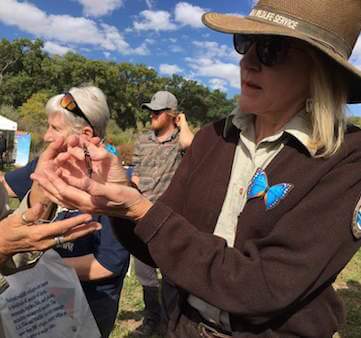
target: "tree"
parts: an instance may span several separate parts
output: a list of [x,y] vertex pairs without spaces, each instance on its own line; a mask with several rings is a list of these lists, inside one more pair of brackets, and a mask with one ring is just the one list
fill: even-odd
[[42,88],[41,79],[43,78],[41,68],[41,64],[44,58],[46,57],[42,50],[43,44],[41,40],[31,41],[27,39],[17,39],[10,43],[8,40],[4,39],[0,41],[0,104],[3,103],[18,107],[30,96]]
[[153,68],[151,69],[144,65],[134,65],[127,63],[123,63],[119,65],[119,78],[113,108],[116,113],[115,119],[121,128],[132,127],[136,127],[139,120],[142,125],[145,125],[149,120],[149,113],[141,109],[141,104],[147,101],[156,91],[160,90],[162,82]]
[[46,90],[42,90],[32,95],[20,108],[19,111],[19,129],[30,132],[36,132],[40,134],[44,133],[47,127],[47,116],[44,109],[48,99],[54,94]]
[[170,77],[160,77],[155,70],[145,65],[94,60],[90,60],[78,54],[70,52],[62,56],[49,56],[43,49],[43,42],[39,40],[18,39],[11,42],[3,38],[0,43],[0,105],[8,105],[17,110],[20,106],[20,123],[27,130],[33,131],[43,129],[45,123],[40,114],[46,101],[49,96],[65,92],[72,87],[84,84],[92,84],[101,88],[106,94],[112,117],[121,129],[143,127],[149,122],[149,112],[140,108],[142,103],[149,102],[153,94],[160,90],[167,90],[175,94],[179,102],[179,109],[184,111],[193,125],[199,126],[228,114],[233,109],[234,103],[232,99],[228,99],[224,93],[218,90],[213,91],[194,80],[189,80],[177,75]]

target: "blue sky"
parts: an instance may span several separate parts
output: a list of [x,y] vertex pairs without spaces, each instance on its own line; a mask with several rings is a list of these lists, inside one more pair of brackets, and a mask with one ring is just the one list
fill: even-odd
[[[244,15],[248,13],[254,0],[195,0],[181,1],[159,0],[38,0],[0,0],[0,35],[11,40],[22,37],[31,39],[40,38],[45,42],[44,49],[51,54],[61,55],[71,50],[92,59],[112,60],[118,62],[141,63],[153,68],[162,76],[170,76],[175,73],[187,78],[196,80],[212,88],[218,88],[233,96],[239,92],[239,72],[238,68],[239,56],[233,51],[231,35],[214,32],[203,26],[200,19],[203,12],[212,11]],[[355,51],[351,59],[354,64],[361,67],[361,38],[359,38]],[[352,114],[361,116],[361,105],[354,105],[349,107]]]

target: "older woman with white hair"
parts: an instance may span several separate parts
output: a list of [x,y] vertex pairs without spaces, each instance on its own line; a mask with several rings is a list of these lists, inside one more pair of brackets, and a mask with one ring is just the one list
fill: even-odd
[[[104,94],[98,87],[92,86],[85,87],[73,87],[67,93],[54,96],[47,103],[45,109],[49,119],[54,119],[55,116],[61,116],[64,121],[64,127],[69,128],[68,134],[85,134],[91,136],[97,136],[101,138],[104,138],[106,131],[107,124],[109,120],[109,108]],[[49,138],[47,134],[51,131],[51,125],[49,122],[49,127],[47,132],[44,137],[45,142],[49,142]]]
[[[348,61],[361,29],[361,0],[301,0],[259,0],[247,17],[210,13],[203,15],[203,22],[210,28],[233,35],[234,47],[242,56],[240,63],[241,93],[238,106],[228,118],[209,125],[199,131],[165,194],[153,205],[134,189],[114,183],[114,174],[120,171],[117,163],[99,147],[88,144],[96,175],[88,178],[81,148],[73,148],[58,156],[45,171],[35,176],[54,201],[89,211],[96,210],[113,215],[113,226],[118,237],[142,259],[151,257],[162,273],[179,292],[179,297],[170,307],[170,320],[167,337],[331,337],[344,322],[344,308],[331,284],[361,245],[361,130],[346,125],[344,112],[347,104],[361,102],[361,72]],[[139,251],[140,242],[148,247],[149,256]],[[74,168],[64,167],[64,160],[72,160]],[[127,226],[119,218],[129,218]],[[85,141],[73,140],[73,146]],[[81,169],[82,175],[72,175]]]
[[[63,257],[66,264],[74,268],[77,273],[92,312],[103,337],[108,337],[114,325],[118,309],[120,294],[123,282],[129,263],[129,252],[114,238],[108,216],[101,215],[93,215],[93,220],[102,224],[101,230],[88,236],[69,243],[61,236],[57,237],[59,244],[55,249]],[[73,87],[67,92],[50,98],[45,108],[48,118],[48,128],[44,136],[44,142],[57,142],[72,135],[83,135],[87,140],[95,136],[104,139],[109,118],[109,109],[104,92],[95,86]],[[25,167],[6,174],[5,180],[9,189],[19,198],[23,198],[32,185],[30,175],[34,172],[40,171],[48,158],[49,148],[36,160],[31,162]],[[32,206],[37,202],[48,203],[41,190],[35,183],[30,192],[29,201]],[[59,208],[54,220],[68,219],[78,215],[79,211]]]

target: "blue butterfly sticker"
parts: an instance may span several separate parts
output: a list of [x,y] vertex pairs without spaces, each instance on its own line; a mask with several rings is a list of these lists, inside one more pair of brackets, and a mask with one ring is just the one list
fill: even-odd
[[282,183],[271,186],[268,185],[268,181],[266,173],[263,169],[258,168],[252,179],[248,188],[247,195],[247,200],[260,197],[264,199],[266,210],[273,208],[280,203],[281,199],[282,201],[292,189],[294,184]]

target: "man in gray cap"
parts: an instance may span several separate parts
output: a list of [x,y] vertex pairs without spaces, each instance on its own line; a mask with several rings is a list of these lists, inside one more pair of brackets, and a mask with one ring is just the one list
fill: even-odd
[[[143,194],[152,201],[157,200],[167,188],[182,158],[183,153],[190,145],[193,139],[193,134],[189,128],[184,113],[179,113],[177,109],[178,104],[175,96],[171,93],[167,91],[159,91],[153,95],[150,103],[143,103],[141,107],[151,112],[151,130],[139,136],[134,149],[133,160],[134,167],[132,180]],[[161,317],[161,309],[159,299],[159,285],[156,269],[147,265],[136,259],[135,260],[135,269],[136,275],[143,289],[143,298],[145,306],[143,323],[134,333],[138,336],[148,337],[158,331]]]

